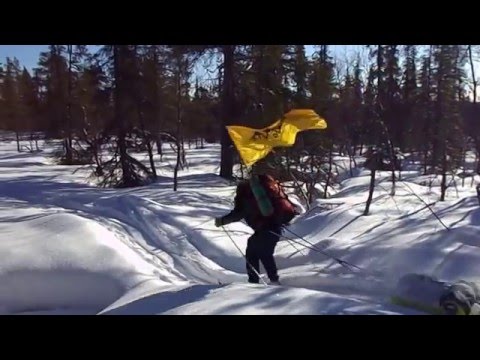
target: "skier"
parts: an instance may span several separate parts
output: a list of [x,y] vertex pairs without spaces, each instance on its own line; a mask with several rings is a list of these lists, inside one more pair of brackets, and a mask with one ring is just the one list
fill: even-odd
[[295,207],[288,199],[279,183],[271,175],[252,174],[251,178],[240,182],[237,186],[234,202],[234,209],[226,215],[215,219],[215,226],[219,227],[244,219],[248,225],[254,230],[254,234],[248,239],[246,251],[246,266],[249,283],[259,283],[260,261],[264,266],[271,284],[279,284],[279,276],[274,254],[275,248],[280,238],[282,231],[282,226],[288,223],[298,212]]

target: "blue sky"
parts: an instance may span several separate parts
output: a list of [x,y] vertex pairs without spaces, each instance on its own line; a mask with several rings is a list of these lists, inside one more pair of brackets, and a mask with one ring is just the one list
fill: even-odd
[[[27,69],[31,69],[37,66],[38,61],[40,52],[47,50],[48,45],[0,45],[0,63],[5,63],[6,57],[16,57],[19,61],[21,65],[26,67]],[[330,47],[332,48],[333,54],[342,57],[345,53],[353,50],[359,46],[347,45],[334,45]],[[307,45],[307,53],[311,53],[313,49],[313,45]],[[96,46],[90,45],[94,48]]]
[[0,63],[6,63],[6,57],[15,57],[19,60],[21,65],[26,67],[29,69],[36,66],[39,56],[40,52],[45,50],[47,47],[47,45],[0,45]]
[[29,70],[37,66],[38,61],[40,53],[48,49],[48,45],[0,45],[0,63],[6,63],[6,57],[10,57],[12,58],[16,57],[19,61],[21,66],[25,66]]

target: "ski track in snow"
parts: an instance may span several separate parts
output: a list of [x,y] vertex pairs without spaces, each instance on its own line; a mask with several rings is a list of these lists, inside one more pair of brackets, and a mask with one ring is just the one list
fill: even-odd
[[[462,278],[478,280],[480,273],[480,243],[478,236],[480,213],[474,187],[459,187],[459,199],[453,189],[447,192],[448,202],[438,203],[438,188],[419,185],[423,180],[410,170],[397,185],[395,198],[390,196],[389,173],[380,172],[369,216],[362,216],[369,180],[369,172],[354,168],[354,178],[348,176],[348,158],[338,158],[345,163],[339,178],[344,179],[331,198],[317,200],[315,207],[295,220],[289,228],[320,250],[359,266],[362,270],[349,271],[325,255],[300,246],[303,241],[286,232],[276,251],[282,285],[278,287],[246,284],[245,261],[228,237],[213,225],[213,218],[230,211],[235,187],[212,174],[218,166],[218,147],[214,145],[202,150],[189,151],[190,166],[179,174],[179,192],[171,191],[170,171],[157,162],[160,178],[157,183],[141,188],[116,190],[95,188],[86,184],[84,170],[72,175],[73,167],[51,165],[49,146],[41,153],[16,153],[14,143],[2,142],[0,146],[0,167],[6,170],[0,176],[0,230],[5,240],[0,245],[0,258],[5,259],[0,271],[0,312],[24,314],[96,313],[101,314],[262,314],[413,314],[417,312],[389,304],[389,296],[397,280],[405,273],[420,272],[451,281]],[[247,238],[252,231],[241,222],[226,227],[244,253]],[[451,230],[447,231],[412,191],[429,204]],[[174,155],[166,151],[164,165],[172,160]],[[329,204],[334,206],[328,210],[321,210]],[[26,296],[28,301],[15,301]],[[75,288],[72,283],[83,285]]]

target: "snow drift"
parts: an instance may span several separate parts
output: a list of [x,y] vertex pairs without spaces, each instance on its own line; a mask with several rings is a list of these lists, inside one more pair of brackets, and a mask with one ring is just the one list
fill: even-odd
[[11,223],[1,223],[0,232],[4,235],[0,245],[0,310],[3,314],[36,310],[75,309],[95,313],[106,307],[140,282],[151,281],[159,282],[155,272],[155,268],[144,261],[131,249],[125,245],[109,231],[95,222],[73,214],[63,213],[54,213],[42,215],[25,221]]
[[[78,167],[52,165],[48,158],[49,148],[43,144],[41,153],[16,153],[14,143],[2,142],[0,146],[0,167],[7,171],[0,172],[0,311],[5,314],[243,314],[414,314],[418,312],[390,304],[390,296],[398,280],[406,273],[422,273],[445,281],[480,280],[480,253],[478,235],[480,212],[474,186],[469,183],[447,191],[447,201],[439,203],[438,181],[418,174],[412,166],[398,182],[395,197],[390,196],[389,173],[379,172],[370,215],[362,216],[369,182],[369,172],[357,167],[350,172],[345,162],[339,173],[340,184],[333,189],[331,198],[317,200],[316,206],[303,214],[288,228],[296,235],[286,232],[276,251],[282,287],[246,284],[245,262],[237,247],[244,253],[248,236],[253,231],[241,222],[225,227],[231,238],[220,228],[215,228],[212,219],[231,210],[235,187],[217,176],[219,147],[211,144],[204,149],[188,150],[189,166],[179,174],[179,191],[173,193],[170,166],[175,156],[166,146],[163,163],[156,159],[161,179],[156,183],[136,189],[100,189],[88,184],[83,170],[73,173]],[[359,266],[361,270],[349,271],[321,251]],[[141,161],[149,161],[145,154],[133,154]],[[442,219],[443,226],[433,215],[426,204]]]

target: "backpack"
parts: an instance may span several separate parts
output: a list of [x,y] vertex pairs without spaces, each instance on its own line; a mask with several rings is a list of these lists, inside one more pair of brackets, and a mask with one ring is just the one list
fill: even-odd
[[249,182],[251,190],[253,194],[259,211],[266,221],[270,221],[282,225],[288,224],[298,213],[294,205],[288,198],[279,182],[269,175],[259,175],[257,176],[252,176]]

